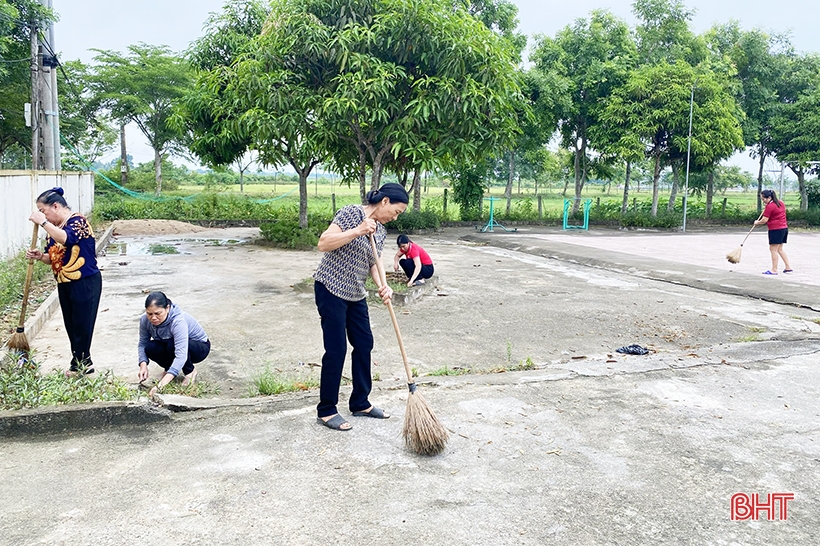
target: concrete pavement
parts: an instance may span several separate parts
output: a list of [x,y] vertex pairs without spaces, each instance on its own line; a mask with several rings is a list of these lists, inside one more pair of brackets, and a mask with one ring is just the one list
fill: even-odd
[[[389,421],[354,419],[352,432],[333,432],[314,424],[314,392],[180,414],[159,423],[33,438],[21,436],[0,443],[0,476],[5,490],[0,510],[0,544],[242,544],[270,542],[280,544],[815,544],[820,533],[818,495],[820,451],[817,356],[820,346],[816,262],[820,252],[817,233],[791,233],[788,247],[796,275],[765,278],[759,272],[769,267],[765,241],[749,238],[740,264],[729,269],[724,257],[746,233],[656,234],[534,229],[508,234],[449,229],[433,236],[414,238],[432,254],[441,280],[436,293],[410,306],[398,316],[413,364],[423,372],[449,367],[480,366],[485,374],[421,378],[424,395],[453,435],[444,454],[423,459],[405,451],[400,436],[406,391],[396,360],[395,338],[383,308],[371,306],[379,374],[372,400],[395,414]],[[322,356],[312,301],[286,288],[309,274],[318,254],[263,251],[253,247],[179,242],[179,256],[132,256],[106,259],[106,290],[112,299],[95,342],[95,360],[125,377],[134,372],[128,355],[133,327],[142,288],[164,286],[206,323],[217,339],[213,361],[201,372],[222,386],[227,400],[263,361],[253,360],[253,352],[267,353],[270,365],[298,374],[301,362]],[[793,493],[786,520],[731,521],[730,500],[734,493],[782,493]],[[644,357],[618,355],[613,348],[632,342],[652,347],[653,353]],[[234,343],[229,339],[268,323],[265,338]],[[55,352],[65,334],[47,326],[43,339]],[[487,373],[491,368],[511,368],[528,358],[535,366],[530,371]],[[208,263],[236,280],[228,295]],[[185,270],[216,283],[186,283]],[[230,307],[231,296],[245,307]]]

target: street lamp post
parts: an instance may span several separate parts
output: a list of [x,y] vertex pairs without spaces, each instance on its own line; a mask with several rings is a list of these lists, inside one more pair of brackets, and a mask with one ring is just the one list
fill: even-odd
[[694,92],[697,82],[697,78],[692,85],[690,99],[689,126],[688,131],[687,160],[686,165],[685,184],[683,200],[683,220],[682,231],[686,232],[686,226],[688,198],[688,184],[690,168],[691,145],[692,133],[693,112],[694,96]]

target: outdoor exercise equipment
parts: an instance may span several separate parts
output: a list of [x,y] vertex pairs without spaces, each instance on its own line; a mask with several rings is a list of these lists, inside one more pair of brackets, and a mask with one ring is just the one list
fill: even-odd
[[502,200],[494,197],[490,197],[483,200],[489,200],[490,203],[489,208],[489,218],[487,223],[484,227],[480,228],[481,233],[488,232],[493,232],[493,227],[499,227],[507,232],[516,232],[518,228],[509,229],[494,220],[494,200]]
[[585,199],[583,205],[583,225],[569,225],[568,223],[570,208],[575,199],[564,199],[563,216],[563,230],[574,229],[581,229],[588,230],[589,214],[592,202],[592,199]]

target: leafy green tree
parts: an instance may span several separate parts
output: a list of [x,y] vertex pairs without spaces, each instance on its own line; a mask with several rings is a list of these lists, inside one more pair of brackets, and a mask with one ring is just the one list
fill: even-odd
[[183,137],[178,128],[169,123],[175,103],[180,100],[191,83],[191,69],[189,64],[164,46],[156,46],[141,43],[128,47],[128,53],[124,54],[115,51],[97,50],[91,81],[95,100],[103,107],[109,110],[113,118],[124,123],[134,122],[154,150],[155,192],[158,196],[162,189],[162,160],[170,153],[184,153]]
[[767,33],[759,29],[748,31],[741,29],[738,23],[734,21],[729,23],[713,27],[706,35],[706,39],[712,49],[717,53],[725,56],[733,63],[739,83],[735,90],[735,98],[742,108],[745,114],[741,124],[743,131],[745,145],[751,148],[750,156],[757,158],[759,166],[757,178],[758,184],[757,199],[758,213],[763,209],[759,195],[763,188],[765,160],[772,155],[771,144],[771,134],[773,118],[784,93],[781,88],[787,79],[790,60],[795,55],[787,36]]
[[681,0],[634,0],[633,11],[639,22],[635,31],[638,54],[641,64],[655,64],[663,62],[673,65],[676,61],[683,60],[692,65],[697,65],[707,57],[705,42],[694,34],[688,26],[695,12],[687,8]]
[[225,94],[234,75],[231,67],[243,54],[251,52],[252,45],[261,32],[270,9],[260,0],[228,0],[221,12],[211,14],[206,23],[204,36],[194,41],[186,53],[187,58],[197,72],[195,84],[181,100],[171,121],[176,126],[187,133],[190,150],[206,164],[214,168],[220,168],[229,164],[236,165],[240,173],[240,187],[243,188],[243,176],[254,156],[252,149],[254,143],[249,132],[238,130],[236,122],[243,112],[235,100]]
[[716,159],[730,156],[733,149],[742,145],[742,136],[736,113],[736,105],[720,79],[707,69],[698,72],[682,60],[672,65],[662,61],[654,65],[645,65],[632,72],[626,85],[616,90],[606,108],[603,120],[620,130],[622,148],[632,150],[644,145],[647,156],[653,159],[653,182],[652,215],[657,216],[659,181],[663,166],[688,146],[689,108],[693,85],[695,107],[693,111],[692,157],[697,165],[711,165]]
[[813,54],[797,58],[791,65],[788,88],[791,93],[788,100],[783,101],[778,107],[772,121],[770,146],[773,153],[797,175],[801,202],[800,207],[803,211],[807,210],[808,202],[806,174],[818,172],[818,161],[820,161],[820,56]]
[[607,12],[595,10],[589,20],[581,19],[559,31],[555,38],[542,37],[537,43],[531,60],[555,90],[565,90],[566,98],[556,100],[554,118],[558,120],[562,146],[570,149],[574,152],[575,198],[573,213],[577,212],[583,188],[589,176],[591,164],[589,150],[596,147],[596,143],[591,141],[590,128],[600,123],[604,105],[613,92],[627,81],[628,74],[634,63],[636,50],[627,24]]
[[78,152],[82,159],[71,150],[61,155],[62,167],[67,170],[75,170],[86,169],[88,164],[96,161],[105,153],[113,148],[119,136],[115,121],[105,112],[99,111],[99,104],[88,92],[90,85],[90,72],[88,67],[80,61],[62,62],[58,75],[58,87],[61,91],[60,108],[60,135]]
[[[371,188],[379,185],[384,163],[389,158],[408,157],[411,164],[450,165],[473,159],[494,149],[503,149],[519,128],[515,108],[520,95],[515,69],[515,53],[510,43],[495,34],[467,11],[444,0],[385,0],[373,3],[373,11],[361,10],[357,19],[335,33],[332,43],[340,45],[334,57],[336,73],[332,80],[332,93],[325,102],[323,112],[366,160],[372,169]],[[318,9],[314,11],[318,18],[329,16],[336,21],[339,10],[335,5],[330,14]],[[353,1],[338,1],[344,14]]]

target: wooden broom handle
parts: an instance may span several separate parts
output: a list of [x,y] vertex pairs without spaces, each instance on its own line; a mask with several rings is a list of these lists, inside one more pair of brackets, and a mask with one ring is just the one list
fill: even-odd
[[[412,371],[409,364],[396,316],[391,298],[387,302],[388,308],[396,335],[409,385],[413,385]],[[373,234],[370,234],[369,237],[375,260],[380,282],[379,288],[387,285],[386,275],[383,264],[378,252]]]
[[[18,324],[18,329],[24,327],[25,320],[25,316],[29,299],[30,287],[33,274],[34,259],[30,258],[29,260],[25,282],[22,306],[20,318]],[[30,249],[33,250],[36,248],[39,231],[39,227],[35,222],[34,224]]]
[[[755,227],[757,226],[754,223],[752,227],[749,231],[740,246],[742,247],[743,246]],[[761,213],[757,220],[758,221],[762,218],[764,213],[762,211]]]

